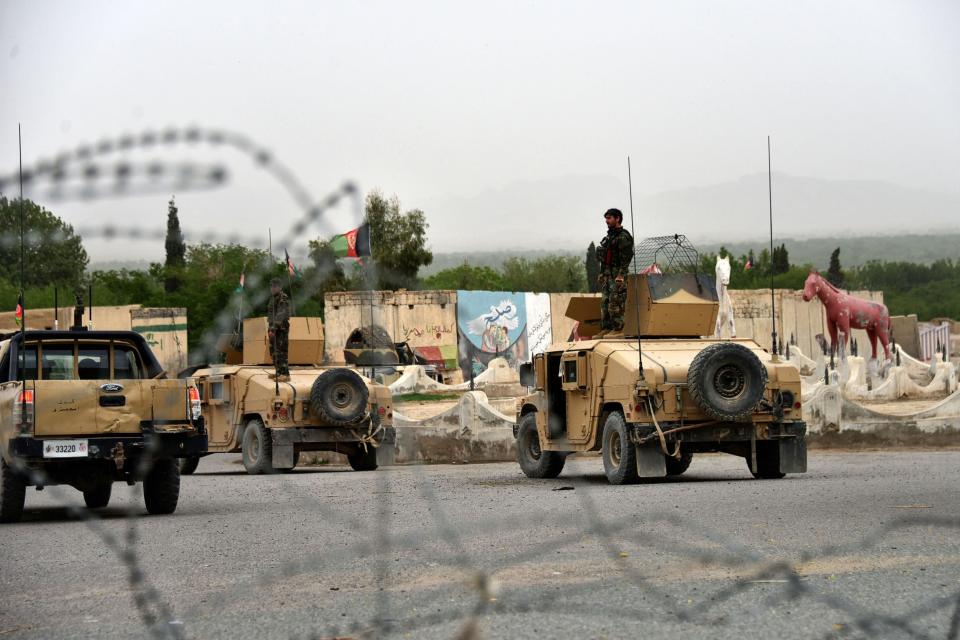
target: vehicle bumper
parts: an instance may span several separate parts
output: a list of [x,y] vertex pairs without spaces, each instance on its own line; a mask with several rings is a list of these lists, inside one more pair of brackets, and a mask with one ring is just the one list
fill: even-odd
[[[294,427],[290,428],[276,428],[270,429],[273,446],[287,446],[299,444],[346,444],[362,442],[367,436],[367,427],[350,428],[346,427]],[[396,429],[392,426],[384,426],[374,439],[377,444],[394,444],[396,440]]]
[[[72,461],[106,459],[115,461],[119,459],[137,459],[147,453],[155,458],[175,458],[201,455],[207,453],[208,441],[207,433],[187,432],[176,433],[155,433],[109,436],[91,436],[75,439],[86,439],[88,444],[88,452],[86,457],[69,458],[51,458],[59,463],[68,463]],[[30,459],[44,459],[44,445],[47,440],[74,439],[67,437],[44,438],[18,437],[10,440],[10,451],[13,456]]]

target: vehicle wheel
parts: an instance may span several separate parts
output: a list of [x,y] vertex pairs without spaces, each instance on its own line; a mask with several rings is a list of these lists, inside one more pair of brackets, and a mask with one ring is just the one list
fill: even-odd
[[681,451],[681,456],[679,460],[670,456],[665,456],[666,466],[666,471],[668,476],[678,476],[683,474],[689,467],[692,461],[693,455],[691,452]]
[[747,421],[762,399],[767,380],[767,372],[757,355],[741,344],[729,342],[713,343],[701,351],[694,358],[689,369],[687,379],[689,391],[696,404],[709,416],[717,420],[728,421]]
[[260,419],[256,418],[249,421],[244,431],[242,446],[242,459],[244,467],[249,474],[254,475],[274,472],[272,461],[272,440],[270,432]]
[[635,445],[631,442],[624,418],[619,412],[613,412],[608,417],[604,425],[602,440],[602,455],[605,472],[609,482],[616,485],[636,483],[639,479],[637,465]]
[[179,468],[173,459],[160,459],[155,461],[143,481],[143,491],[146,508],[148,513],[156,515],[172,514],[177,506],[179,496],[180,480]]
[[356,452],[347,456],[350,466],[356,471],[371,471],[377,469],[378,465],[377,460],[377,450],[372,446],[368,445],[364,451],[363,447],[358,447]]
[[109,503],[111,497],[112,487],[112,482],[106,482],[92,489],[83,491],[84,500],[87,507],[91,509],[97,509],[106,507]]
[[21,519],[25,503],[26,483],[24,478],[13,470],[0,456],[0,523],[10,523],[17,522]]
[[758,479],[782,479],[786,474],[780,471],[779,447],[777,442],[757,442],[757,472],[752,471],[750,457],[748,456],[746,460],[748,468],[753,476]]
[[198,467],[200,456],[193,456],[189,457],[176,459],[181,475],[190,475],[194,473]]
[[522,416],[519,423],[517,441],[517,459],[523,473],[529,478],[555,478],[560,474],[564,466],[566,457],[563,453],[552,451],[545,451],[541,450],[536,423],[536,413],[532,412]]
[[333,424],[342,426],[356,423],[366,415],[369,393],[366,383],[355,371],[343,368],[335,368],[322,373],[313,383],[310,396],[310,410],[313,415],[322,417]]

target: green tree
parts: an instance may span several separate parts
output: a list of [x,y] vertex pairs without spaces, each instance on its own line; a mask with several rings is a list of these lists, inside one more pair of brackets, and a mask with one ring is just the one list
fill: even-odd
[[382,289],[416,288],[419,267],[431,264],[434,255],[427,247],[426,230],[428,226],[423,211],[415,209],[402,213],[399,200],[396,196],[387,199],[376,189],[366,197],[366,219],[370,226],[371,241],[377,286]]
[[782,244],[778,247],[774,247],[771,267],[774,275],[780,274],[788,272],[790,268],[789,257],[785,244]]
[[458,266],[440,271],[424,279],[422,283],[422,288],[435,290],[448,289],[499,291],[504,289],[504,280],[500,273],[489,267],[483,266],[472,266],[465,262]]
[[304,279],[321,293],[328,291],[341,291],[346,290],[348,282],[346,274],[333,249],[327,240],[318,239],[309,241],[309,256],[313,264],[313,272],[307,272]]
[[585,270],[579,258],[575,256],[564,256],[548,256],[532,260],[521,257],[510,258],[505,261],[503,267],[504,290],[540,292],[585,292],[587,287]]
[[[46,209],[29,200],[23,200],[24,235],[24,287],[43,287],[49,285],[57,285],[73,289],[81,283],[88,261],[88,256],[82,244],[81,237],[75,234],[73,227]],[[18,286],[20,282],[20,199],[9,200],[0,195],[0,278]]]
[[167,292],[172,293],[178,291],[180,284],[180,273],[185,265],[186,246],[181,229],[178,214],[178,209],[175,204],[173,196],[168,203],[168,211],[167,230],[165,242],[166,257],[165,264],[166,276],[164,285]]
[[587,248],[585,263],[585,268],[588,291],[595,294],[599,289],[598,281],[599,275],[599,264],[597,260],[596,244],[592,241]]
[[839,287],[843,285],[844,277],[839,258],[840,253],[840,249],[838,246],[831,254],[826,278],[832,285]]

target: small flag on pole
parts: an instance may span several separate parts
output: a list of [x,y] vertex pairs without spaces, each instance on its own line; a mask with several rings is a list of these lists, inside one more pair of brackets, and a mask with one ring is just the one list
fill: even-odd
[[244,289],[245,281],[245,273],[241,273],[240,280],[239,278],[239,283],[235,291],[238,293],[242,293]]
[[744,270],[747,271],[753,268],[753,266],[752,261],[748,259],[744,266]]
[[21,292],[18,298],[15,314],[15,321],[18,327],[22,328],[23,324],[23,315],[24,311],[23,306],[23,297]]
[[295,267],[286,249],[285,250],[286,264],[289,276],[293,278],[294,277],[299,279],[302,275],[299,269]]
[[331,238],[330,245],[337,257],[358,258],[365,256],[371,256],[371,250],[369,228],[369,224],[365,223],[357,228]]

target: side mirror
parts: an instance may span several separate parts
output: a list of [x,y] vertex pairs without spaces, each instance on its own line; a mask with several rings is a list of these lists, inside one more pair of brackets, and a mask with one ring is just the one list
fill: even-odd
[[531,362],[520,364],[519,369],[519,376],[521,385],[528,387],[532,387],[536,385],[536,377],[534,371],[533,363]]

